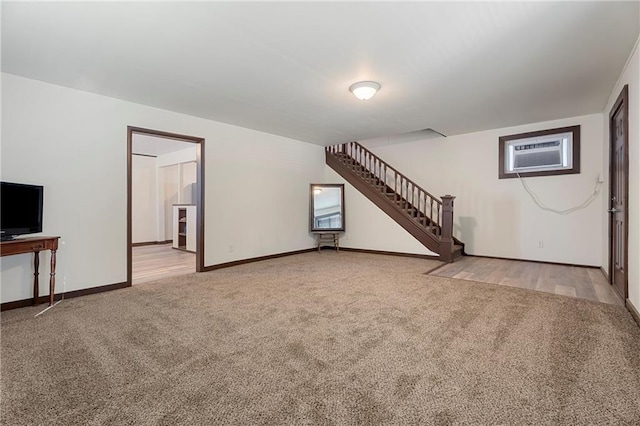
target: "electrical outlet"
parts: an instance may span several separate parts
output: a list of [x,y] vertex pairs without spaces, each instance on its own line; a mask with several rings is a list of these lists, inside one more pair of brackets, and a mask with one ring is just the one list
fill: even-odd
[[598,174],[597,179],[597,183],[603,183],[604,181],[602,174]]
[[233,252],[234,248],[233,245],[229,245],[228,251],[231,252]]
[[544,245],[543,241],[538,241],[538,248],[543,248],[544,246]]

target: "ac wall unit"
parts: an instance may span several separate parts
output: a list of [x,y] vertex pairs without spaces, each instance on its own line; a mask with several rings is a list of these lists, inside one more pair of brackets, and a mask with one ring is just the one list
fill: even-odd
[[514,163],[513,167],[514,171],[527,170],[534,168],[546,168],[550,167],[555,168],[562,166],[562,145],[560,140],[551,142],[518,145],[514,146]]
[[572,148],[571,139],[571,134],[561,134],[549,136],[508,142],[505,145],[505,164],[505,172],[510,173],[540,171],[544,171],[568,169],[572,167],[572,157],[571,152]]

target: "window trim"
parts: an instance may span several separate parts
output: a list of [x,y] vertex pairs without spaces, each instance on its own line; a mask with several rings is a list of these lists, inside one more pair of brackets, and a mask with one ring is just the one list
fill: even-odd
[[580,125],[572,126],[517,134],[499,137],[499,148],[498,175],[499,179],[518,178],[518,173],[514,172],[510,173],[505,172],[505,144],[508,142],[531,138],[551,135],[565,133],[572,133],[572,168],[565,169],[538,171],[524,172],[519,172],[519,177],[531,177],[576,174],[580,174]]

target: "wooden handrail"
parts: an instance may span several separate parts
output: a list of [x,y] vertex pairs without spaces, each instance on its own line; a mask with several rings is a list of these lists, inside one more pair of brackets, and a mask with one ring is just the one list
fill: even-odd
[[[342,153],[362,167],[385,185],[393,190],[399,197],[399,201],[405,210],[411,210],[416,212],[414,218],[426,227],[434,225],[433,233],[441,240],[443,232],[442,228],[443,222],[450,222],[443,220],[443,201],[430,193],[356,141],[343,144],[326,147],[326,151],[335,155]],[[453,229],[445,231],[445,235],[450,235]]]
[[[361,150],[365,152],[369,156],[370,156],[378,162],[385,165],[385,167],[392,170],[393,172],[401,177],[417,189],[425,193],[429,197],[437,201],[442,205],[442,201],[439,200],[438,197],[434,196],[411,180],[385,161],[357,142],[351,142],[347,143],[337,146],[346,146],[344,145],[357,146]],[[341,151],[347,153],[349,151]]]

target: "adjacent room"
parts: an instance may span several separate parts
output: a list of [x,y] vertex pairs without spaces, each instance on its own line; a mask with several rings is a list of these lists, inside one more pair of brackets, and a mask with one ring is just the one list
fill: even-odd
[[0,423],[13,425],[160,424],[364,424],[640,424],[640,2],[36,2],[4,1],[1,5],[2,86],[0,323]]
[[197,183],[197,146],[192,142],[179,140],[139,133],[132,134],[131,172],[132,201],[131,206],[132,245],[132,285],[169,276],[176,276],[196,272],[197,233],[195,223],[198,204]]

